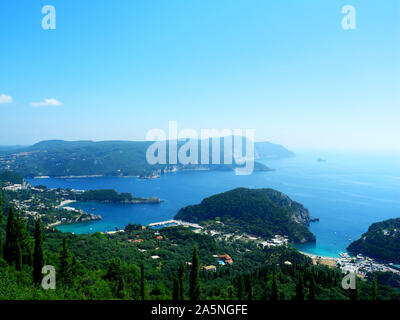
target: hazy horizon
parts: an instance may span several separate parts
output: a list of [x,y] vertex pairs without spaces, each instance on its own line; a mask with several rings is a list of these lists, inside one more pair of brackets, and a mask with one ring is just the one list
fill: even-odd
[[[276,145],[280,145],[296,154],[299,153],[306,154],[312,153],[316,153],[316,156],[324,156],[324,152],[326,155],[333,154],[337,155],[344,154],[364,155],[379,156],[389,156],[400,157],[400,149],[386,150],[378,150],[358,149],[332,148],[317,147],[313,148],[301,147],[290,147],[281,143],[275,141],[259,140],[255,140],[256,143],[261,142],[268,142]],[[115,139],[105,140],[82,139],[72,140],[56,139],[46,139],[34,142],[30,144],[0,144],[0,148],[6,148],[15,147],[22,148],[29,147],[41,142],[46,141],[58,141],[75,142],[80,141],[103,142],[117,141],[134,142],[141,142],[148,141],[144,139],[132,140]]]

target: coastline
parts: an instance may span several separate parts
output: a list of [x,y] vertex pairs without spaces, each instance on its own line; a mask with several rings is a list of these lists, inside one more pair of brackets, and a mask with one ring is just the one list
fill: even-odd
[[303,251],[301,251],[299,250],[300,253],[309,257],[313,259],[319,259],[328,260],[332,260],[337,261],[335,260],[339,258],[333,257],[321,256],[313,254],[307,253]]
[[55,207],[57,209],[69,204],[72,203],[76,202],[76,200],[63,200],[65,201],[61,201],[61,203]]
[[332,268],[336,266],[337,259],[339,259],[340,258],[329,257],[316,255],[314,254],[310,254],[299,250],[300,253],[307,256],[312,259],[313,265],[321,264]]

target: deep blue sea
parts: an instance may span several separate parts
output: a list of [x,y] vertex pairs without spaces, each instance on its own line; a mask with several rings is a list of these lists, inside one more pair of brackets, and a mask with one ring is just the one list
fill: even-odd
[[[53,178],[43,179],[26,179],[33,185],[45,185],[50,188],[54,187],[71,188],[84,190],[91,189],[112,188],[120,192],[130,192],[135,196],[143,197],[158,196],[164,201],[158,205],[143,204],[138,205],[101,204],[97,203],[75,203],[70,205],[88,212],[102,215],[103,220],[87,223],[60,226],[58,230],[78,233],[85,233],[99,231],[111,231],[117,227],[122,229],[129,223],[139,223],[145,225],[154,222],[171,219],[181,207],[191,204],[197,204],[205,197],[238,187],[259,188],[273,188],[289,195],[292,199],[301,203],[309,210],[311,215],[320,218],[319,222],[311,223],[310,230],[317,236],[317,244],[299,245],[298,248],[306,252],[326,256],[335,256],[344,251],[350,242],[360,237],[371,223],[394,217],[400,217],[400,157],[395,156],[317,153],[309,152],[307,153],[298,153],[295,158],[267,161],[263,163],[276,170],[271,172],[256,172],[248,176],[239,176],[232,172],[205,171],[168,174],[152,180],[141,180],[134,178],[123,178],[111,177],[60,179]],[[319,157],[328,160],[325,162],[316,162]]]

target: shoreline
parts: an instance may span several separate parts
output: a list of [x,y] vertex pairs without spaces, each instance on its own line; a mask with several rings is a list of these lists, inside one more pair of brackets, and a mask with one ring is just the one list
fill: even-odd
[[303,251],[301,251],[299,250],[300,253],[309,257],[316,260],[331,260],[335,261],[341,257],[331,257],[323,256],[307,253]]
[[54,208],[58,209],[68,204],[76,202],[76,200],[63,200],[65,201],[61,201],[61,203]]

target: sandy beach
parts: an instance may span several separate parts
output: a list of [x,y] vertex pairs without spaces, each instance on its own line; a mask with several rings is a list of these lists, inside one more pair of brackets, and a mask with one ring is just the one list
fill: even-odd
[[329,267],[334,267],[338,258],[333,257],[317,256],[319,255],[310,254],[305,252],[299,251],[301,253],[311,258],[313,262],[313,264],[317,264],[318,263],[324,265],[331,266]]
[[76,200],[66,200],[62,201],[57,207],[56,205],[56,208],[60,208],[68,204],[76,202]]

